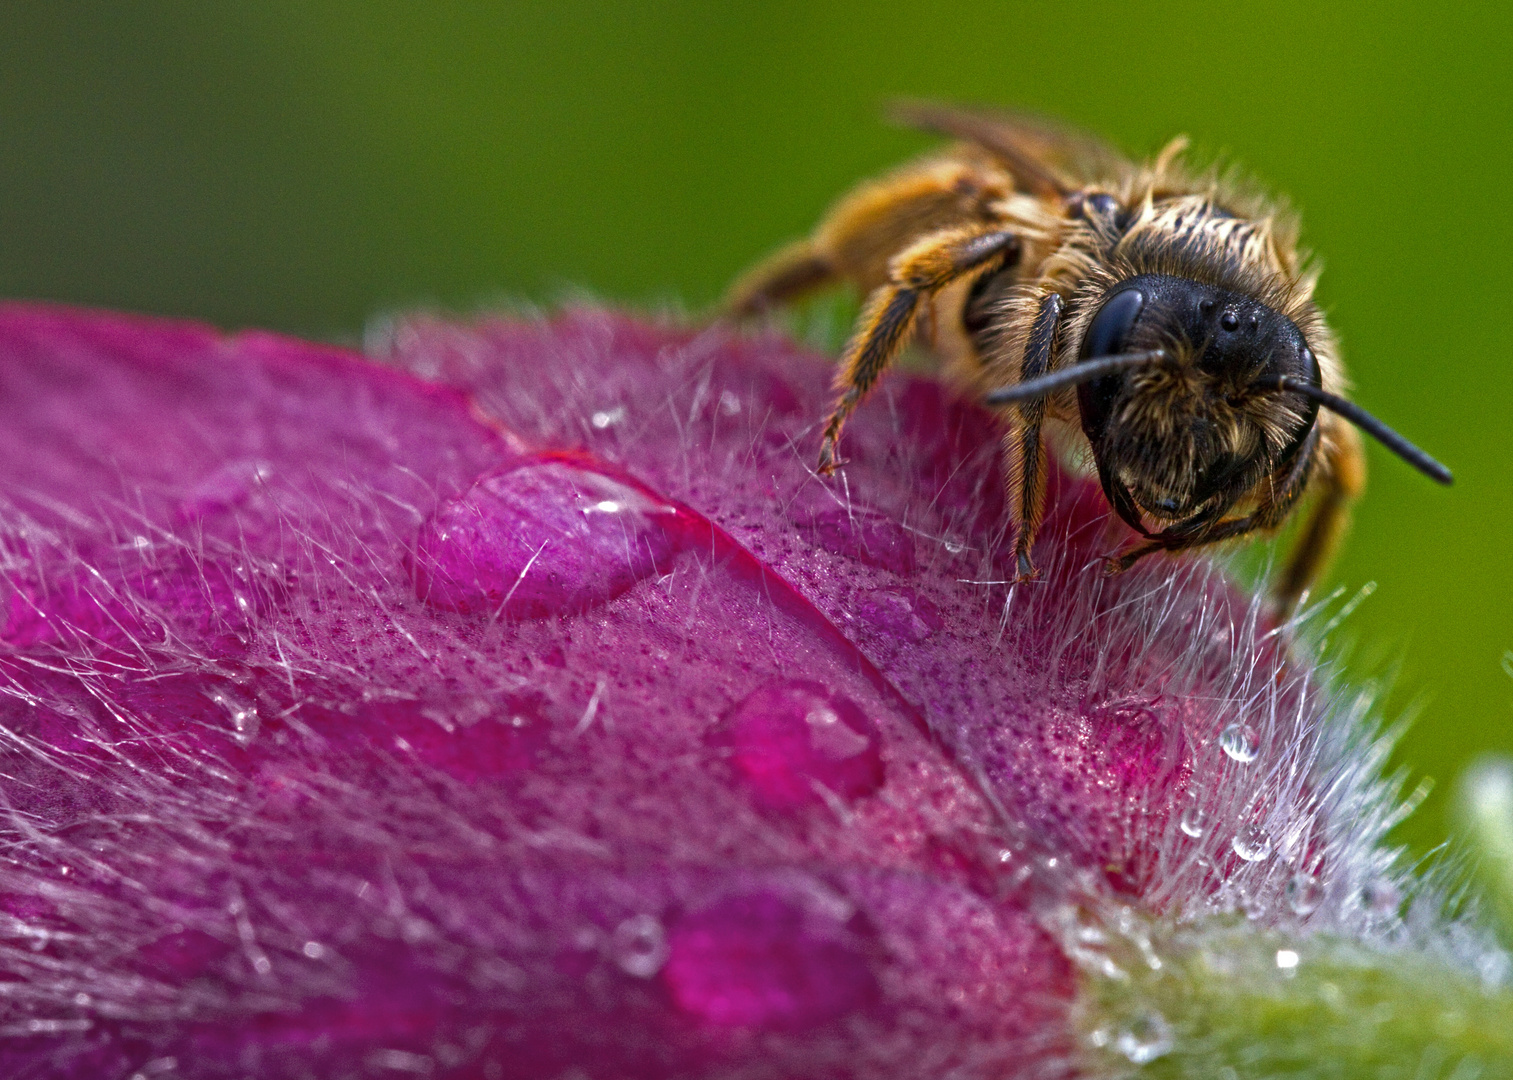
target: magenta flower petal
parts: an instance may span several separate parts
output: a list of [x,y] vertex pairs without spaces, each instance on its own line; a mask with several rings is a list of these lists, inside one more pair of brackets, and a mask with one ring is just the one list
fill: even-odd
[[17,304],[0,310],[0,830],[0,1076],[17,1077],[565,1076],[1067,1075],[1079,1053],[1072,1008],[1091,939],[1074,926],[1086,904],[1135,902],[1148,913],[1240,910],[1272,925],[1356,926],[1376,914],[1328,902],[1367,876],[1381,823],[1339,813],[1364,772],[1320,735],[1317,695],[1249,605],[1203,564],[1152,564],[1110,581],[1096,563],[1121,537],[1087,482],[1057,478],[1036,587],[1007,588],[1003,505],[992,421],[925,380],[890,382],[848,430],[849,465],[835,482],[810,473],[829,370],[780,341],[693,333],[591,312],[545,324],[401,322],[378,344],[388,367],[331,347],[141,319]]

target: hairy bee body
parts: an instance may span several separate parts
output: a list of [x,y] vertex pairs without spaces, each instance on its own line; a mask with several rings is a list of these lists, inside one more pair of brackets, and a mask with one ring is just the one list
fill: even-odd
[[1296,221],[1279,205],[1216,173],[1190,171],[1180,160],[1186,141],[1176,139],[1150,162],[1132,163],[1091,138],[1011,115],[916,105],[904,111],[908,120],[962,141],[846,194],[808,238],[786,248],[738,281],[727,303],[732,314],[749,315],[841,281],[861,289],[868,298],[837,378],[838,400],[821,440],[820,471],[833,471],[844,420],[906,343],[917,338],[939,356],[950,374],[1002,409],[1019,578],[1035,577],[1032,553],[1046,480],[1045,436],[1058,424],[1086,444],[1112,508],[1142,539],[1109,563],[1116,572],[1155,550],[1175,551],[1278,527],[1305,496],[1313,495],[1313,512],[1274,590],[1281,608],[1293,606],[1323,567],[1364,484],[1364,458],[1353,420],[1442,483],[1449,473],[1349,402],[1335,340],[1313,300],[1316,277],[1298,248]]

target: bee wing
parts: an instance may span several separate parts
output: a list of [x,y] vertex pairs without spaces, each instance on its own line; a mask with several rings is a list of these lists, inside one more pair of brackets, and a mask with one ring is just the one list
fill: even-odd
[[892,118],[909,126],[959,139],[979,146],[1001,160],[1028,191],[1041,196],[1064,195],[1090,182],[1114,179],[1132,167],[1123,156],[1095,137],[1031,115],[1008,111],[912,101],[896,102],[889,110]]

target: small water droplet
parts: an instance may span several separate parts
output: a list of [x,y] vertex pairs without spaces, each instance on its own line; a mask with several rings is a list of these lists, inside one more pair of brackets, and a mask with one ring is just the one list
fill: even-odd
[[677,509],[646,490],[570,462],[548,459],[486,475],[462,496],[445,501],[421,527],[412,563],[416,594],[437,608],[515,618],[532,618],[583,611],[613,599],[667,563],[678,545],[669,529],[677,518]]
[[851,699],[828,692],[821,684],[795,681],[772,683],[753,692],[733,709],[711,736],[719,743],[730,747],[730,761],[751,787],[758,801],[774,808],[792,808],[821,801],[816,782],[841,799],[853,800],[872,794],[883,785],[884,771],[877,728]]
[[1249,825],[1239,831],[1235,836],[1232,842],[1233,851],[1242,859],[1248,862],[1260,862],[1270,857],[1273,851],[1273,842],[1269,834],[1260,825]]
[[319,960],[325,956],[327,950],[323,945],[315,941],[306,941],[302,947],[302,954],[307,958],[311,960]]
[[1186,808],[1182,813],[1179,819],[1179,827],[1183,833],[1192,838],[1201,838],[1205,833],[1208,823],[1207,811],[1195,805]]
[[591,414],[591,422],[594,429],[603,430],[623,422],[626,416],[626,408],[622,405],[608,410],[597,411]]
[[641,914],[625,919],[615,928],[610,941],[611,953],[617,965],[628,974],[641,979],[651,978],[661,970],[669,955],[669,948],[663,924],[651,914]]
[[1292,911],[1299,915],[1307,915],[1318,909],[1326,898],[1323,885],[1313,874],[1299,873],[1290,878],[1284,890],[1287,902]]
[[1224,728],[1219,737],[1220,748],[1232,759],[1243,764],[1251,762],[1258,756],[1260,744],[1260,736],[1253,727],[1243,722],[1236,722]]
[[1167,1054],[1173,1049],[1174,1041],[1171,1027],[1162,1014],[1154,1010],[1148,1010],[1139,1014],[1126,1026],[1119,1031],[1114,1039],[1114,1048],[1134,1064],[1143,1066]]
[[205,691],[206,696],[224,711],[231,723],[233,739],[244,748],[248,746],[255,740],[261,725],[261,719],[255,705],[244,700],[229,690],[219,687],[214,687]]
[[722,390],[718,402],[721,413],[726,416],[734,416],[741,411],[741,400],[736,394],[729,390]]

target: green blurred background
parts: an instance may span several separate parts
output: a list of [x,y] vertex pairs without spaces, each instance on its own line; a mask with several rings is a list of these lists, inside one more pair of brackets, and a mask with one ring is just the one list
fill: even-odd
[[1388,712],[1419,711],[1397,760],[1443,783],[1401,835],[1422,851],[1447,834],[1447,783],[1477,751],[1513,751],[1513,686],[1501,663],[1513,643],[1513,423],[1513,17],[1508,8],[1382,3],[1344,5],[845,3],[404,2],[10,2],[0,6],[0,294],[106,305],[351,340],[375,311],[421,303],[468,310],[506,296],[550,301],[578,288],[628,303],[706,305],[746,263],[806,228],[847,185],[929,145],[927,139],[879,123],[879,103],[898,95],[1010,104],[1061,116],[1142,153],[1185,130],[1203,150],[1224,152],[1304,208],[1305,240],[1326,258],[1322,298],[1342,336],[1360,400],[1456,468],[1457,486],[1443,491],[1372,447],[1372,485],[1334,579],[1352,592],[1369,580],[1380,586],[1348,623],[1358,678],[1394,673]]

